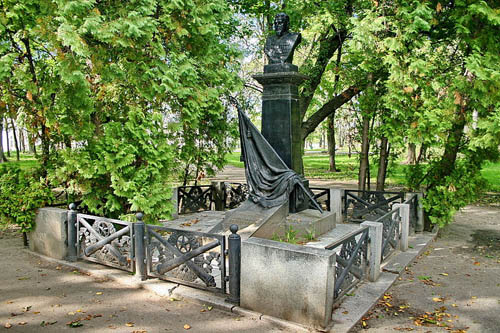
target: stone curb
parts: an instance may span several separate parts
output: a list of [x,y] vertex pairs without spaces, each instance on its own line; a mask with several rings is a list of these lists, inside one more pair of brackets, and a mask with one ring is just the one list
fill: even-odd
[[265,321],[273,324],[281,328],[304,332],[308,332],[315,331],[299,324],[245,309],[225,301],[226,295],[219,295],[209,292],[157,279],[141,281],[127,272],[93,263],[80,261],[76,262],[71,262],[53,258],[34,252],[28,249],[24,249],[25,253],[38,257],[43,260],[80,271],[96,278],[109,279],[131,288],[144,289],[154,293],[160,296],[189,299],[192,302],[202,305],[210,306],[223,311],[234,313],[238,315]]
[[415,235],[409,237],[409,244],[411,247],[408,251],[398,253],[392,257],[384,267],[382,272],[376,282],[366,282],[360,283],[354,291],[354,296],[346,297],[339,307],[333,311],[332,319],[333,321],[333,326],[330,332],[340,333],[349,332],[362,318],[372,308],[376,305],[378,301],[397,279],[404,268],[419,256],[434,241],[437,236],[437,232],[425,233]]

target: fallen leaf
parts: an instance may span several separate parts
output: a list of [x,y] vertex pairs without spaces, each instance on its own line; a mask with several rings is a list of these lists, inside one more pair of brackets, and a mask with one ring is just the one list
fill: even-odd
[[72,328],[80,327],[84,325],[79,321],[72,321],[66,324],[66,325]]
[[134,325],[134,323],[133,322],[129,322],[125,324],[127,327],[133,327]]
[[213,308],[213,306],[209,306],[207,307],[208,311],[211,311]]
[[23,309],[24,313],[25,312],[31,311],[29,310],[33,307],[30,305],[29,306],[25,306]]
[[67,315],[75,315],[75,312],[68,312]]
[[26,94],[26,98],[31,102],[33,102],[33,97],[31,91],[28,90]]
[[170,301],[179,301],[181,300],[174,297],[172,297],[171,296]]
[[342,313],[346,315],[350,312],[347,311],[343,311]]
[[186,324],[182,327],[186,330],[188,330],[192,327],[188,324]]
[[24,322],[20,322],[17,324],[22,326],[27,324],[27,322],[23,321]]
[[201,309],[200,312],[203,312],[201,313],[208,311],[205,309]]
[[32,312],[35,314],[40,314],[40,311],[34,311],[36,312]]
[[477,262],[477,261],[473,263],[474,265],[479,266],[480,266],[480,262]]
[[7,323],[3,326],[8,329],[12,327],[13,326],[9,323]]
[[57,265],[56,270],[60,270],[63,268],[60,266],[58,266]]
[[28,280],[32,278],[30,277],[22,277],[18,278],[18,280]]
[[14,301],[8,301],[5,303],[10,304],[14,303]]
[[448,276],[448,273],[440,273],[440,275],[444,276]]
[[452,306],[453,307],[457,307],[457,305],[453,303]]
[[470,297],[473,299],[477,299],[477,297],[475,296]]
[[96,295],[102,295],[104,293],[102,292],[96,292]]
[[435,302],[444,302],[444,299],[440,297],[434,297],[433,300]]

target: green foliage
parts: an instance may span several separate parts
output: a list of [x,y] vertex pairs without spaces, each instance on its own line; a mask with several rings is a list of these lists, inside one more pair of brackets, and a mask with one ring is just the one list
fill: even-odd
[[0,167],[0,217],[5,219],[20,226],[22,232],[29,232],[35,227],[35,215],[37,209],[51,203],[54,199],[54,195],[43,178],[40,178],[40,169],[22,170],[17,165],[2,164]]
[[[223,98],[239,86],[236,58],[240,55],[230,43],[236,25],[231,10],[225,1],[178,1],[150,0],[127,2],[63,1],[38,2],[5,0],[2,4],[0,18],[0,102],[18,114],[33,135],[42,141],[42,161],[53,181],[64,185],[71,193],[83,195],[83,204],[93,213],[116,217],[136,211],[143,211],[149,220],[168,217],[170,208],[171,185],[187,172],[190,179],[222,168],[223,155],[232,147],[236,127],[227,111]],[[54,147],[63,143],[67,151],[55,153]],[[50,155],[56,159],[54,165],[49,165]]]

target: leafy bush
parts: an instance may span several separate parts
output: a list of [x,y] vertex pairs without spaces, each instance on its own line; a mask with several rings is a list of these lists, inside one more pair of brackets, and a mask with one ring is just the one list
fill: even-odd
[[41,175],[40,169],[22,170],[16,165],[0,165],[0,217],[20,226],[22,232],[27,232],[32,230],[35,225],[35,215],[37,209],[51,203],[54,199],[54,195]]

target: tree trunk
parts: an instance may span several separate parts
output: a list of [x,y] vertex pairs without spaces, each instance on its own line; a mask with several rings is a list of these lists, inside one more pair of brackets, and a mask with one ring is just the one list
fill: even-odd
[[426,160],[426,156],[427,146],[428,145],[422,144],[420,148],[419,154],[416,163],[418,164],[423,161]]
[[24,133],[22,128],[21,128],[17,131],[19,131],[19,137],[20,147],[22,151],[22,152],[26,152],[26,147],[25,142]]
[[390,151],[390,147],[388,143],[388,138],[384,136],[381,139],[380,153],[379,158],[379,164],[378,168],[377,181],[376,190],[379,191],[384,191],[386,175],[387,167],[388,163],[388,159]]
[[[48,130],[44,123],[41,126],[41,133],[40,140],[41,138],[42,160],[42,164],[43,168],[42,172],[46,174],[47,170],[49,162],[50,146],[50,142],[47,134]],[[42,175],[45,176],[45,174]]]
[[360,164],[358,178],[358,190],[366,190],[368,172],[369,164],[368,158],[369,150],[369,135],[370,121],[370,117],[366,115],[367,116],[363,116],[362,140],[361,144],[362,144],[361,148],[360,157]]
[[335,131],[334,122],[335,112],[328,117],[327,139],[328,143],[329,165],[329,171],[332,172],[336,172],[340,171],[336,168],[335,157],[335,151],[336,147],[335,136]]
[[20,159],[20,150],[18,141],[16,133],[16,130],[13,119],[11,117],[11,123],[13,135],[14,140],[16,149],[16,160],[19,161]]
[[416,163],[416,145],[413,143],[408,143],[408,152],[406,164],[413,165]]
[[9,131],[9,129],[7,117],[4,118],[5,122],[5,131],[6,139],[7,155],[9,158],[11,157],[10,150]]
[[7,162],[8,162],[7,158],[5,156],[3,146],[3,119],[0,119],[0,163]]

